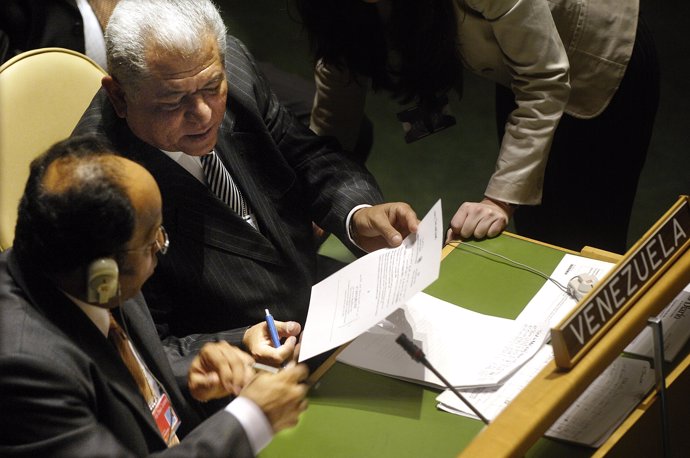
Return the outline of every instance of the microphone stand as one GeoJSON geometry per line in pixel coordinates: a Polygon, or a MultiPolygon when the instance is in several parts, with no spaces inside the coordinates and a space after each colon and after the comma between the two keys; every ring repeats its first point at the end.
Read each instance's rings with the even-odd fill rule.
{"type": "Polygon", "coordinates": [[[421,349],[416,345],[402,332],[396,340],[396,341],[410,356],[414,360],[422,364],[431,371],[443,382],[445,386],[453,392],[466,406],[470,408],[475,415],[488,426],[489,420],[480,413],[471,403],[466,400],[462,394],[439,373],[430,363],[421,349]]]}

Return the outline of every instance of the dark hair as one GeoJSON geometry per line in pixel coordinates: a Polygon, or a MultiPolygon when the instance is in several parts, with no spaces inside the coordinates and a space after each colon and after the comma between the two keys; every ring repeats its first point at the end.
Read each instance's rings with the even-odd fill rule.
{"type": "Polygon", "coordinates": [[[307,34],[315,59],[322,59],[325,63],[346,68],[356,74],[372,77],[373,89],[389,89],[396,98],[405,103],[415,100],[423,103],[462,84],[462,70],[457,45],[457,19],[450,0],[391,0],[391,13],[388,25],[382,22],[376,5],[357,0],[294,0],[304,28],[307,34]]]}
{"type": "Polygon", "coordinates": [[[119,163],[113,160],[113,154],[107,145],[93,137],[83,136],[60,141],[31,162],[29,178],[19,205],[13,249],[17,257],[29,261],[48,274],[68,272],[101,257],[114,256],[132,238],[135,222],[135,211],[123,185],[119,163]],[[44,185],[46,174],[52,164],[61,168],[61,176],[64,180],[54,189],[48,190],[44,185]]]}

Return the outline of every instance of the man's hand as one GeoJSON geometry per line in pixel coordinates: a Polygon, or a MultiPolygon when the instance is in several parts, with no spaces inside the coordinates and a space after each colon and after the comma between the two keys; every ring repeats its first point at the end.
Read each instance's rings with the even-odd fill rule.
{"type": "Polygon", "coordinates": [[[297,337],[301,331],[301,327],[299,323],[292,321],[285,322],[279,321],[274,321],[280,339],[287,338],[279,348],[273,347],[267,324],[263,322],[249,328],[245,333],[243,339],[243,343],[253,357],[259,362],[277,367],[288,359],[296,359],[296,347],[297,337]]]}
{"type": "Polygon", "coordinates": [[[205,401],[226,396],[231,394],[238,395],[244,386],[248,384],[255,374],[253,367],[254,359],[248,354],[224,341],[213,343],[208,343],[204,345],[199,353],[194,359],[190,367],[188,378],[188,386],[193,397],[198,400],[205,401]]]}
{"type": "Polygon", "coordinates": [[[479,239],[495,237],[501,233],[507,225],[514,212],[514,207],[502,202],[494,200],[485,197],[481,202],[464,202],[459,208],[453,217],[447,235],[446,244],[451,240],[459,237],[463,239],[474,238],[479,239]]]}
{"type": "Polygon", "coordinates": [[[405,237],[411,233],[416,233],[419,223],[416,214],[408,204],[400,202],[382,204],[370,207],[361,208],[354,213],[351,220],[351,236],[358,246],[368,252],[387,247],[396,247],[400,245],[405,237]]]}
{"type": "Polygon", "coordinates": [[[308,375],[307,365],[300,364],[286,368],[275,374],[263,372],[258,375],[245,387],[240,396],[246,397],[258,405],[266,416],[275,432],[297,425],[300,413],[307,408],[307,400],[305,399],[309,386],[304,383],[308,375]]]}

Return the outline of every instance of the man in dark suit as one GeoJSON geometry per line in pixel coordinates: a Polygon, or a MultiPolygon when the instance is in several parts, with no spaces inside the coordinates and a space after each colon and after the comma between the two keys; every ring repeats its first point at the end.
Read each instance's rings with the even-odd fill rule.
{"type": "Polygon", "coordinates": [[[296,423],[299,413],[306,407],[304,378],[308,375],[304,364],[284,369],[279,373],[254,376],[251,357],[226,343],[207,344],[191,365],[189,391],[201,401],[233,393],[240,395],[225,408],[202,422],[196,402],[184,396],[175,380],[140,290],[169,243],[161,222],[161,197],[153,177],[142,166],[109,152],[101,142],[86,138],[76,138],[57,144],[32,163],[30,176],[20,207],[13,248],[0,254],[0,451],[0,456],[143,456],[158,452],[179,456],[253,456],[269,441],[273,433],[296,423]]]}
{"type": "Polygon", "coordinates": [[[1,63],[22,52],[33,49],[47,47],[60,47],[75,50],[89,56],[104,68],[106,67],[105,54],[105,46],[103,38],[103,26],[94,11],[108,11],[110,8],[101,8],[98,1],[93,2],[70,0],[4,0],[0,5],[0,33],[5,35],[8,47],[4,50],[0,49],[0,63],[1,63]]]}
{"type": "MultiPolygon", "coordinates": [[[[111,142],[115,150],[143,164],[155,177],[163,193],[165,223],[175,243],[144,291],[162,335],[191,336],[182,342],[192,345],[208,337],[196,333],[213,333],[258,322],[268,307],[279,320],[305,320],[311,287],[323,274],[312,229],[312,221],[359,252],[400,245],[404,236],[416,230],[418,221],[412,209],[405,203],[382,203],[382,196],[374,179],[363,167],[346,158],[336,142],[313,134],[280,105],[244,45],[227,34],[221,18],[211,1],[121,1],[111,17],[106,33],[110,73],[74,133],[96,133],[111,142]],[[249,210],[240,215],[215,195],[202,163],[215,155],[221,159],[249,210]]],[[[289,354],[273,348],[262,329],[249,328],[242,341],[255,357],[275,364],[289,354]]],[[[292,326],[292,335],[299,333],[299,326],[292,326]]]]}

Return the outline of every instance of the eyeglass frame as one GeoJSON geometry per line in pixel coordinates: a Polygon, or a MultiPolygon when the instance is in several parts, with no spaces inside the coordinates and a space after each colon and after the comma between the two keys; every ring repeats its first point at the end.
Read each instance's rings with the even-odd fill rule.
{"type": "Polygon", "coordinates": [[[141,248],[121,250],[119,251],[124,252],[132,252],[143,251],[146,249],[152,250],[153,246],[157,249],[156,254],[160,253],[161,255],[165,255],[169,249],[170,243],[169,237],[163,225],[160,225],[156,233],[156,239],[151,243],[141,248]],[[158,237],[162,234],[162,244],[158,237]]]}

